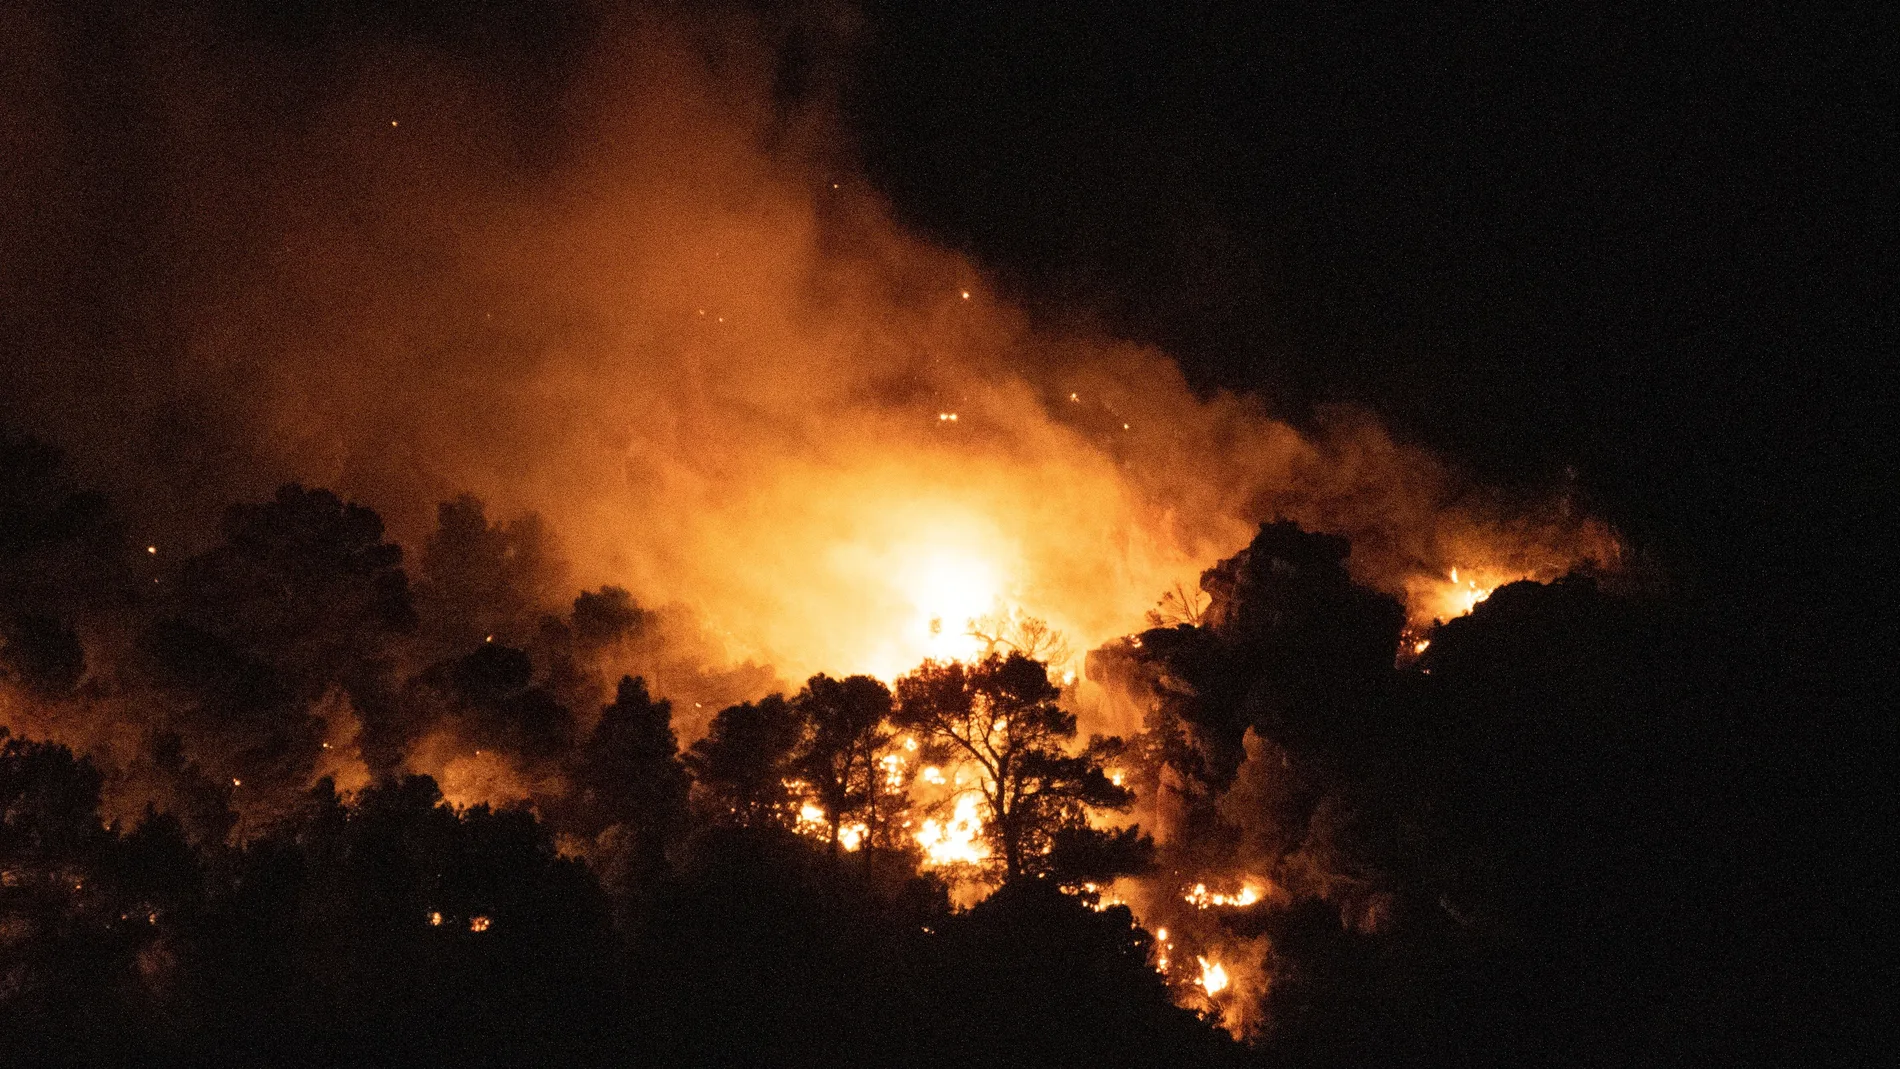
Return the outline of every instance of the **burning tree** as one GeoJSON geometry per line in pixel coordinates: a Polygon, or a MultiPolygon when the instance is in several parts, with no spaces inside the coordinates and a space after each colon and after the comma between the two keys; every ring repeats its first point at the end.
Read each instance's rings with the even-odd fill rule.
{"type": "Polygon", "coordinates": [[[1134,793],[1110,781],[1103,765],[1121,751],[1120,739],[1095,737],[1076,755],[1067,750],[1077,731],[1075,715],[1058,706],[1059,688],[1048,678],[1047,665],[1018,653],[992,654],[974,663],[928,661],[897,683],[897,722],[975,766],[986,834],[1003,858],[1005,880],[1058,868],[1063,854],[1078,840],[1122,842],[1132,851],[1145,841],[1129,834],[1095,833],[1087,826],[1091,810],[1125,811],[1134,801],[1134,793]]]}
{"type": "Polygon", "coordinates": [[[900,805],[908,783],[902,759],[887,752],[895,733],[891,725],[892,697],[890,690],[876,678],[857,674],[840,680],[819,673],[789,703],[803,721],[803,739],[791,762],[822,813],[831,847],[837,850],[847,821],[863,820],[858,833],[875,841],[884,821],[900,805]]]}

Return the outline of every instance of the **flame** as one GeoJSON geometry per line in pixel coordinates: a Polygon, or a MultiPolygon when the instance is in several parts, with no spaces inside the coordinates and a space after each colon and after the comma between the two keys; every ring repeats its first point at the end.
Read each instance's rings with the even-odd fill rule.
{"type": "Polygon", "coordinates": [[[829,823],[822,808],[815,803],[807,802],[802,805],[797,818],[797,822],[801,830],[809,831],[814,830],[820,834],[828,835],[829,823]]]}
{"type": "Polygon", "coordinates": [[[890,681],[926,659],[970,661],[984,653],[983,641],[971,633],[975,620],[1009,608],[1020,571],[1020,551],[994,525],[971,512],[940,504],[922,504],[919,511],[882,517],[875,526],[884,528],[834,543],[826,558],[835,591],[853,592],[852,612],[826,614],[823,630],[837,632],[840,645],[821,668],[862,672],[890,681]]]}
{"type": "Polygon", "coordinates": [[[469,924],[470,931],[479,933],[488,931],[491,926],[491,919],[484,915],[475,915],[470,917],[469,924]]]}
{"type": "Polygon", "coordinates": [[[1215,907],[1245,907],[1257,903],[1264,895],[1264,888],[1250,879],[1234,894],[1210,892],[1205,883],[1197,883],[1183,895],[1184,900],[1200,909],[1215,907]]]}
{"type": "MultiPolygon", "coordinates": [[[[1433,620],[1449,620],[1469,614],[1476,606],[1486,600],[1498,587],[1520,579],[1537,577],[1530,573],[1493,570],[1489,568],[1451,567],[1444,576],[1419,576],[1408,583],[1408,614],[1415,626],[1422,626],[1433,620]]],[[[1413,650],[1415,655],[1423,652],[1423,643],[1413,650]]]]}
{"type": "Polygon", "coordinates": [[[879,764],[883,771],[884,784],[887,789],[894,790],[901,790],[905,785],[904,776],[905,760],[900,754],[888,754],[880,759],[879,764]]]}
{"type": "Polygon", "coordinates": [[[940,822],[934,818],[926,819],[915,838],[925,852],[925,866],[930,867],[963,864],[981,864],[991,856],[988,844],[981,838],[983,827],[977,795],[965,792],[958,797],[949,822],[940,822]]]}
{"type": "Polygon", "coordinates": [[[1219,963],[1202,956],[1196,956],[1201,968],[1199,984],[1210,996],[1217,995],[1229,987],[1230,980],[1226,969],[1219,963]]]}

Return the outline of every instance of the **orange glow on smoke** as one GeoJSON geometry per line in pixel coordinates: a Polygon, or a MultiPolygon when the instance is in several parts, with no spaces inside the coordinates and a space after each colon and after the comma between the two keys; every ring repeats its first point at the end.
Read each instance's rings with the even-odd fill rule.
{"type": "MultiPolygon", "coordinates": [[[[1575,561],[1615,555],[1608,531],[1559,508],[1481,509],[1460,478],[1427,452],[1395,441],[1367,416],[1296,428],[1269,416],[1270,399],[1196,394],[1167,353],[1105,336],[1044,330],[1006,300],[973,300],[985,287],[971,262],[906,231],[875,194],[843,188],[779,131],[769,58],[704,64],[694,31],[660,20],[638,33],[608,34],[575,73],[570,153],[546,173],[516,174],[488,146],[506,142],[507,112],[473,103],[409,139],[360,148],[361,115],[344,106],[317,116],[264,183],[281,201],[262,249],[298,248],[298,256],[230,257],[244,272],[212,280],[204,306],[186,310],[200,389],[216,394],[263,468],[375,506],[412,553],[429,536],[434,504],[464,490],[483,498],[496,521],[536,513],[556,535],[568,580],[542,607],[557,611],[580,589],[615,583],[648,608],[679,608],[700,630],[690,660],[713,670],[752,660],[793,684],[816,671],[896,676],[925,659],[971,656],[968,619],[1008,609],[1048,621],[1080,655],[1139,628],[1158,597],[1246,545],[1259,521],[1276,517],[1351,536],[1354,578],[1406,598],[1412,624],[1460,615],[1501,581],[1559,576],[1575,561]]],[[[502,770],[475,763],[447,774],[444,789],[457,804],[521,791],[502,770]]],[[[108,412],[164,411],[178,399],[144,385],[104,386],[108,412]]],[[[411,97],[410,73],[367,75],[361,99],[411,97]]],[[[252,189],[254,174],[206,176],[252,189]]]]}

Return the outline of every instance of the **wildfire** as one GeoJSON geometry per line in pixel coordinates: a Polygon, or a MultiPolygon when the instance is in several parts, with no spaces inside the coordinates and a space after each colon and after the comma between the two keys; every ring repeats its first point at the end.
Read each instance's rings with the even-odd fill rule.
{"type": "Polygon", "coordinates": [[[1250,880],[1235,894],[1227,894],[1210,891],[1205,883],[1197,883],[1183,895],[1184,901],[1201,909],[1213,907],[1243,907],[1250,906],[1260,901],[1264,895],[1264,887],[1250,880]]]}
{"type": "Polygon", "coordinates": [[[915,838],[925,853],[925,865],[933,867],[961,864],[980,864],[990,857],[990,849],[981,837],[983,828],[978,799],[972,792],[958,796],[952,815],[947,822],[927,818],[915,838]]]}
{"type": "Polygon", "coordinates": [[[802,805],[797,818],[797,823],[801,831],[825,833],[829,825],[823,809],[815,803],[807,802],[802,805]]]}
{"type": "MultiPolygon", "coordinates": [[[[1487,599],[1498,584],[1481,586],[1477,580],[1468,578],[1464,582],[1463,588],[1455,591],[1454,604],[1459,605],[1461,610],[1458,615],[1468,614],[1478,604],[1487,599]]],[[[1458,569],[1452,568],[1450,574],[1450,580],[1455,588],[1459,583],[1458,569]]]]}
{"type": "Polygon", "coordinates": [[[854,612],[826,632],[838,640],[836,652],[818,663],[827,670],[863,671],[889,681],[925,660],[971,660],[984,653],[984,641],[971,633],[975,621],[1007,609],[1022,575],[1021,549],[981,513],[943,502],[912,501],[865,523],[858,533],[832,544],[827,588],[859,592],[854,612]]]}
{"type": "MultiPolygon", "coordinates": [[[[795,820],[795,830],[811,838],[828,841],[830,836],[830,824],[822,807],[815,802],[805,801],[801,806],[795,820]]],[[[865,844],[869,835],[869,827],[861,822],[848,822],[840,825],[838,831],[838,843],[845,851],[855,851],[865,844]]],[[[805,783],[794,780],[785,782],[789,788],[795,790],[804,789],[805,783]]]]}
{"type": "Polygon", "coordinates": [[[1102,912],[1114,906],[1127,905],[1127,901],[1096,882],[1083,882],[1076,893],[1085,893],[1092,896],[1088,907],[1095,912],[1102,912]]]}
{"type": "Polygon", "coordinates": [[[1203,956],[1196,956],[1201,969],[1200,986],[1211,996],[1217,995],[1229,987],[1230,981],[1227,971],[1220,963],[1212,961],[1203,956]]]}
{"type": "MultiPolygon", "coordinates": [[[[1486,600],[1497,587],[1525,576],[1521,573],[1498,574],[1487,571],[1478,576],[1471,568],[1461,569],[1453,566],[1443,577],[1420,577],[1410,585],[1413,621],[1420,626],[1431,619],[1448,620],[1469,614],[1476,606],[1486,600]]],[[[1414,650],[1414,655],[1424,652],[1422,647],[1414,650]]]]}

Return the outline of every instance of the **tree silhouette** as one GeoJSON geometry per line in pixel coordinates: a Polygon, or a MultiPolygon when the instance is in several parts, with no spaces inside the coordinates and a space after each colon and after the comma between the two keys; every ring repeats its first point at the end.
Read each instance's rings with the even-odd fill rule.
{"type": "Polygon", "coordinates": [[[80,488],[68,475],[61,451],[39,440],[0,428],[0,614],[33,613],[61,617],[83,607],[106,607],[122,601],[131,590],[132,556],[103,496],[80,488]]]}
{"type": "Polygon", "coordinates": [[[803,738],[803,720],[783,695],[773,694],[758,701],[729,706],[714,717],[707,735],[691,747],[684,759],[703,795],[703,810],[712,823],[744,826],[789,825],[795,817],[798,806],[792,783],[796,782],[795,757],[803,738]]]}
{"type": "Polygon", "coordinates": [[[862,815],[874,841],[884,824],[883,817],[899,804],[905,781],[900,770],[894,784],[891,772],[902,765],[887,766],[882,762],[894,734],[891,724],[892,696],[888,688],[873,677],[857,675],[840,680],[819,673],[789,703],[800,718],[803,738],[791,762],[799,778],[808,786],[824,814],[832,850],[839,848],[841,827],[847,821],[862,815]]]}
{"type": "Polygon", "coordinates": [[[1090,809],[1126,810],[1134,801],[1134,793],[1109,781],[1103,765],[1120,751],[1120,740],[1096,737],[1077,755],[1066,748],[1076,733],[1076,718],[1056,704],[1061,691],[1049,680],[1046,665],[1015,652],[1005,656],[993,654],[973,664],[928,661],[897,683],[898,723],[950,749],[977,767],[986,831],[1002,855],[1006,881],[1046,869],[1057,831],[1085,829],[1090,809]]]}
{"type": "Polygon", "coordinates": [[[618,827],[628,840],[621,851],[634,879],[663,869],[667,850],[685,834],[691,783],[680,758],[668,701],[652,699],[642,678],[622,677],[614,701],[603,708],[599,721],[581,746],[570,776],[577,793],[570,805],[577,810],[577,824],[584,833],[594,837],[618,827]]]}
{"type": "Polygon", "coordinates": [[[415,599],[427,633],[450,652],[463,652],[488,640],[520,645],[532,638],[542,604],[553,601],[560,570],[554,561],[548,533],[539,518],[531,515],[500,524],[489,524],[483,501],[466,494],[438,506],[437,526],[420,554],[421,576],[415,599]]]}
{"type": "Polygon", "coordinates": [[[404,715],[410,737],[440,726],[452,726],[472,749],[493,749],[528,762],[553,762],[567,751],[575,735],[573,716],[546,688],[536,684],[533,662],[528,652],[498,643],[486,643],[467,654],[437,664],[412,681],[405,697],[404,715]]]}
{"type": "Polygon", "coordinates": [[[374,763],[393,765],[400,755],[378,747],[390,705],[389,677],[397,639],[416,625],[399,546],[383,541],[383,521],[369,508],[344,502],[331,492],[289,484],[267,503],[234,505],[223,518],[223,543],[185,563],[163,615],[144,638],[165,679],[188,700],[186,720],[196,753],[214,755],[220,773],[252,782],[254,790],[295,789],[307,783],[322,740],[323,726],[309,708],[332,687],[342,688],[366,723],[366,750],[374,763]]]}
{"type": "Polygon", "coordinates": [[[85,654],[75,622],[90,613],[122,609],[139,592],[131,580],[131,557],[102,497],[79,488],[67,477],[61,453],[46,443],[0,429],[0,682],[11,682],[35,698],[67,697],[85,672],[85,654]]]}

